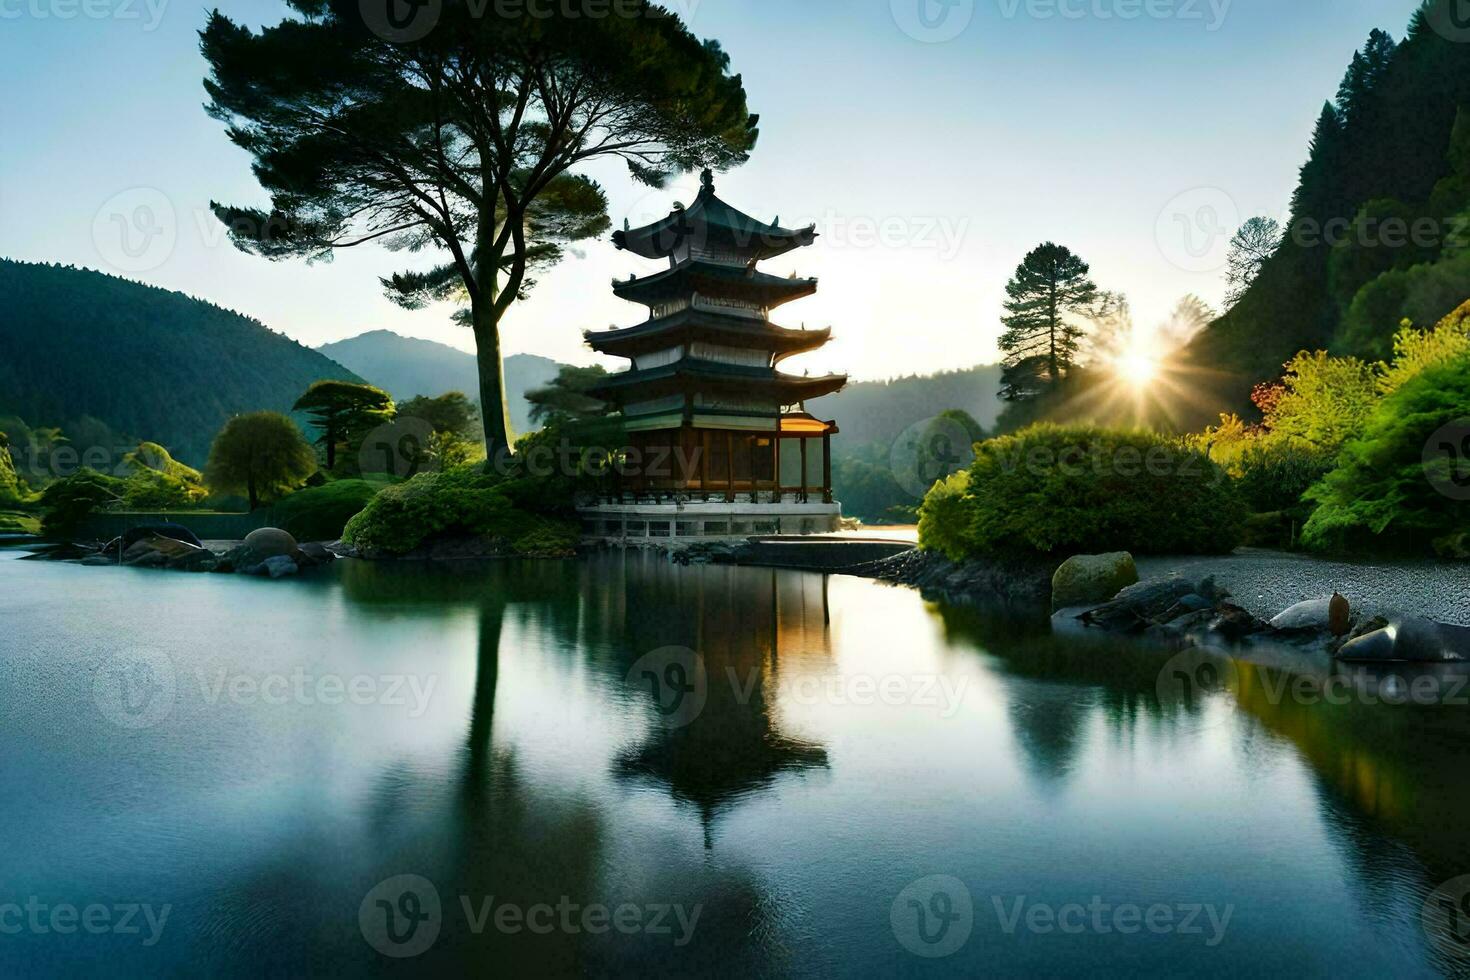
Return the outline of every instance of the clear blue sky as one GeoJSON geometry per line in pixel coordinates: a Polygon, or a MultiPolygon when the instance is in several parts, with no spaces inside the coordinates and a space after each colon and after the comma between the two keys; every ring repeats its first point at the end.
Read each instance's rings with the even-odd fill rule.
{"type": "MultiPolygon", "coordinates": [[[[1401,35],[1417,0],[946,0],[766,0],[673,0],[697,34],[722,41],[762,118],[762,138],[749,165],[719,179],[720,196],[747,211],[791,225],[815,220],[823,236],[816,246],[774,262],[769,270],[821,276],[819,295],[783,309],[778,320],[833,325],[836,341],[797,366],[841,369],[865,379],[994,361],[1003,284],[1025,251],[1047,238],[1069,245],[1090,262],[1100,286],[1127,294],[1140,321],[1158,320],[1187,292],[1218,304],[1224,289],[1208,230],[1257,214],[1280,215],[1287,205],[1315,118],[1371,27],[1401,35]],[[1194,253],[1181,236],[1196,229],[1194,253]]],[[[404,265],[403,256],[361,249],[330,264],[274,263],[234,251],[206,209],[209,199],[263,203],[245,158],[204,113],[197,36],[209,5],[189,0],[0,0],[0,255],[96,267],[210,299],[314,346],[377,327],[472,348],[469,335],[449,322],[447,309],[403,312],[383,299],[376,279],[404,265]],[[133,214],[147,204],[160,234],[137,256],[122,252],[113,213],[133,214]]],[[[590,363],[579,331],[639,320],[639,309],[613,299],[608,281],[649,267],[597,241],[545,278],[505,326],[507,348],[590,363]]],[[[616,226],[656,218],[675,199],[691,200],[694,180],[651,195],[615,167],[601,167],[616,226]]],[[[220,0],[230,16],[257,25],[281,19],[285,5],[265,0],[220,0]]]]}

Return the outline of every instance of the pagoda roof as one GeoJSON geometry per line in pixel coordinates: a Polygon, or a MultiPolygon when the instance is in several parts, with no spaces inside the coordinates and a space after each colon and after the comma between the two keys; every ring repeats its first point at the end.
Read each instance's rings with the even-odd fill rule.
{"type": "Polygon", "coordinates": [[[818,284],[816,278],[785,278],[741,267],[695,259],[649,276],[613,282],[613,292],[621,298],[649,306],[673,299],[691,297],[695,294],[730,296],[760,302],[763,307],[771,308],[815,293],[818,284]]]}
{"type": "Polygon", "coordinates": [[[629,356],[657,349],[688,336],[711,337],[728,346],[768,350],[782,356],[817,349],[830,339],[831,329],[800,330],[777,326],[760,317],[690,307],[667,316],[651,319],[634,326],[612,330],[584,332],[585,340],[594,350],[615,356],[629,356]]]}
{"type": "Polygon", "coordinates": [[[666,258],[687,242],[696,251],[706,248],[731,251],[753,262],[812,244],[817,236],[814,225],[799,229],[784,228],[775,223],[766,223],[731,206],[715,195],[712,173],[707,169],[702,175],[702,187],[694,203],[687,208],[677,208],[666,217],[643,227],[614,232],[613,239],[615,246],[648,258],[666,258]]]}
{"type": "Polygon", "coordinates": [[[790,404],[838,391],[847,384],[847,375],[801,376],[788,375],[769,367],[740,365],[695,358],[685,358],[666,365],[640,370],[634,369],[609,377],[587,391],[593,397],[613,402],[623,401],[631,389],[649,397],[696,388],[703,390],[734,388],[751,393],[766,393],[779,397],[782,404],[790,404]]]}

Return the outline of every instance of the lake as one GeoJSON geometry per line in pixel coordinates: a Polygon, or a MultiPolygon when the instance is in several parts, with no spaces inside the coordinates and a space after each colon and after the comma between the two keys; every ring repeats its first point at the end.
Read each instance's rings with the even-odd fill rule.
{"type": "Polygon", "coordinates": [[[1470,949],[1459,937],[1470,873],[1470,712],[1452,674],[1429,675],[1447,704],[1402,703],[1398,679],[1354,674],[1338,687],[1254,663],[1211,661],[1054,637],[1036,623],[925,602],[916,592],[849,577],[719,566],[677,567],[654,555],[613,553],[582,561],[440,566],[347,561],[293,582],[17,561],[0,551],[0,843],[0,975],[363,975],[434,971],[840,976],[1142,973],[1432,976],[1464,970],[1470,949]]]}

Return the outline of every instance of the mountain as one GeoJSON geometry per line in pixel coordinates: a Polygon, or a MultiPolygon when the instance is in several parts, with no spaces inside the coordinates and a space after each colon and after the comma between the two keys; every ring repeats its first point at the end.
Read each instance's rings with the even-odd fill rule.
{"type": "Polygon", "coordinates": [[[1398,44],[1384,31],[1375,31],[1353,58],[1337,96],[1322,108],[1293,199],[1291,217],[1281,243],[1237,304],[1196,339],[1187,354],[1205,389],[1197,422],[1207,422],[1212,411],[1247,408],[1252,384],[1279,376],[1282,364],[1301,349],[1323,349],[1375,359],[1390,354],[1391,338],[1404,319],[1428,328],[1470,296],[1470,93],[1470,50],[1458,25],[1458,0],[1428,0],[1411,20],[1406,38],[1398,44]]]}
{"type": "MultiPolygon", "coordinates": [[[[478,378],[476,357],[450,346],[427,340],[405,337],[387,330],[376,330],[319,347],[318,352],[346,366],[401,401],[420,395],[434,396],[457,389],[478,401],[478,378]]],[[[518,434],[532,429],[525,392],[548,384],[556,375],[561,366],[558,362],[538,355],[518,354],[506,358],[504,366],[512,426],[518,434]]]]}
{"type": "Polygon", "coordinates": [[[928,375],[907,376],[889,381],[855,382],[835,394],[807,402],[807,410],[819,418],[836,420],[841,431],[834,441],[834,453],[849,453],[874,443],[889,445],[906,429],[950,409],[965,410],[988,430],[993,429],[1003,403],[998,398],[1001,368],[997,365],[983,365],[970,368],[928,375]]]}
{"type": "Polygon", "coordinates": [[[67,431],[79,453],[92,444],[80,433],[110,430],[122,444],[147,439],[164,445],[175,458],[198,467],[206,460],[212,439],[232,414],[267,409],[287,412],[310,383],[321,379],[362,380],[341,365],[250,318],[189,296],[80,267],[0,260],[0,416],[16,416],[33,426],[58,426],[67,431]]]}

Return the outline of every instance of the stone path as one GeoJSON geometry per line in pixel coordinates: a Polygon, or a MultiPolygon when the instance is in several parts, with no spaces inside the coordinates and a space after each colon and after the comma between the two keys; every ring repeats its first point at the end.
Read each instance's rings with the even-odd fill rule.
{"type": "Polygon", "coordinates": [[[1142,579],[1179,575],[1196,580],[1212,575],[1233,594],[1234,601],[1257,616],[1266,619],[1301,600],[1329,596],[1336,590],[1348,598],[1355,609],[1368,615],[1414,614],[1457,625],[1470,626],[1470,563],[1400,562],[1339,562],[1303,555],[1254,549],[1242,549],[1233,555],[1204,557],[1147,557],[1136,560],[1142,579]]]}

